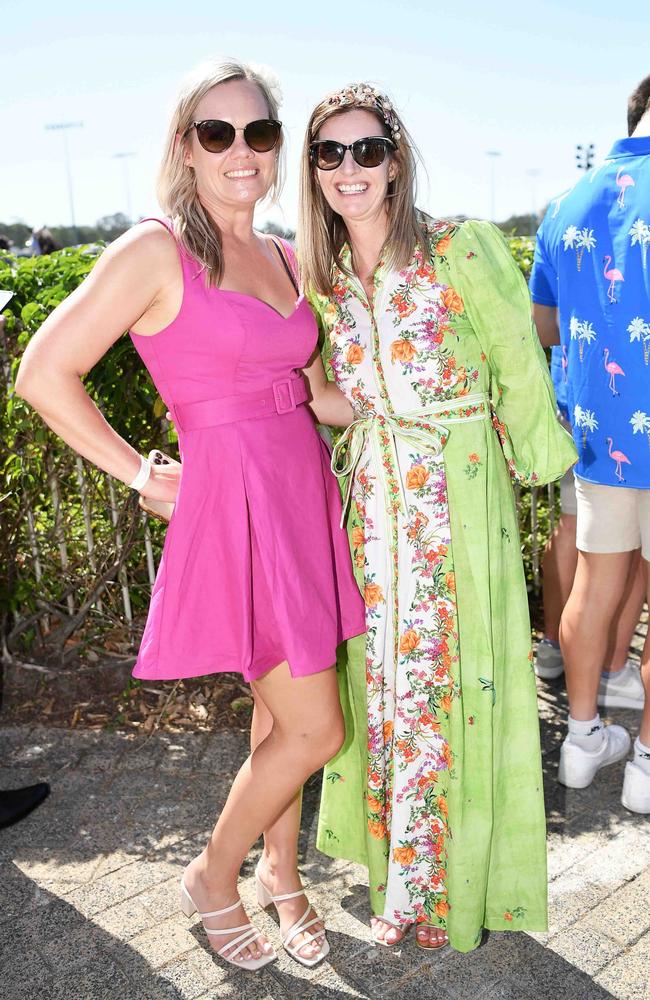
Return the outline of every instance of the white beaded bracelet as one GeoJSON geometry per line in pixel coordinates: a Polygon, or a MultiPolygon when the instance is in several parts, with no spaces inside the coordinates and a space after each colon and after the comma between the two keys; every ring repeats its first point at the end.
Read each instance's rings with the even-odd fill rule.
{"type": "Polygon", "coordinates": [[[140,456],[140,468],[134,479],[129,485],[129,487],[137,491],[141,491],[148,481],[151,473],[151,462],[142,456],[140,456]]]}

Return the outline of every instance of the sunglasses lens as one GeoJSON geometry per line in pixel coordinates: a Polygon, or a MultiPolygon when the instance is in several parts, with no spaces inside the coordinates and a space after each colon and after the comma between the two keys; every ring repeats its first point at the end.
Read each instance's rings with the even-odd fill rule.
{"type": "Polygon", "coordinates": [[[235,128],[229,123],[218,120],[208,120],[202,122],[198,125],[196,130],[199,141],[202,147],[210,152],[219,153],[223,152],[231,146],[235,137],[235,128]]]}
{"type": "Polygon", "coordinates": [[[258,120],[250,123],[244,128],[244,137],[246,142],[251,149],[257,152],[267,152],[273,149],[277,144],[279,140],[281,131],[281,123],[273,120],[258,120]]]}
{"type": "Polygon", "coordinates": [[[361,167],[371,168],[379,166],[385,159],[387,149],[387,145],[381,138],[369,138],[360,140],[354,144],[353,151],[354,158],[361,167]]]}
{"type": "Polygon", "coordinates": [[[315,143],[311,146],[313,158],[313,161],[318,169],[325,170],[331,170],[337,168],[342,162],[345,151],[339,144],[333,141],[324,140],[315,143]]]}

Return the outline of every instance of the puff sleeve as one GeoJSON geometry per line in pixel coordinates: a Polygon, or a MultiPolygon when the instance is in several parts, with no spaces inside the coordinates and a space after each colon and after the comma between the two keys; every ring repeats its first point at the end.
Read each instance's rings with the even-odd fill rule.
{"type": "Polygon", "coordinates": [[[469,221],[461,225],[452,243],[454,251],[449,258],[455,286],[462,296],[468,318],[477,336],[490,368],[493,423],[499,435],[510,472],[515,480],[526,485],[541,485],[557,479],[577,461],[577,453],[571,437],[559,424],[556,417],[557,406],[545,356],[533,324],[528,288],[501,232],[492,223],[469,221]]]}

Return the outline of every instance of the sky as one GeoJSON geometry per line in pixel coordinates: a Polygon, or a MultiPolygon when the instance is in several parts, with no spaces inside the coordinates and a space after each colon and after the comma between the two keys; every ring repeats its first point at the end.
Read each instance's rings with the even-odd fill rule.
{"type": "Polygon", "coordinates": [[[280,205],[260,212],[260,217],[293,227],[296,223],[298,162],[305,124],[314,105],[328,92],[354,81],[370,81],[392,96],[419,148],[427,171],[420,174],[419,205],[433,214],[501,219],[538,210],[577,179],[575,145],[595,143],[597,162],[626,131],[627,95],[650,70],[650,2],[635,0],[616,6],[603,0],[492,0],[388,2],[384,0],[342,0],[289,3],[249,0],[239,3],[199,0],[184,4],[167,0],[112,0],[111,4],[74,0],[0,0],[0,222],[25,221],[35,226],[71,223],[71,209],[64,164],[63,133],[45,126],[63,122],[84,123],[66,131],[76,224],[93,224],[99,217],[129,210],[134,218],[158,213],[153,187],[170,109],[183,76],[207,56],[228,55],[268,65],[279,75],[285,96],[280,113],[288,134],[288,176],[280,205]]]}

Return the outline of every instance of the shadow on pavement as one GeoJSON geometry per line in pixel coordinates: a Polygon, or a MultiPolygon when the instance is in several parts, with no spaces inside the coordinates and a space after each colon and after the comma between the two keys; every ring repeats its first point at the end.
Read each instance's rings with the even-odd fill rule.
{"type": "Polygon", "coordinates": [[[119,997],[130,1000],[153,1000],[158,997],[180,1000],[186,996],[167,980],[159,977],[139,954],[118,938],[104,931],[64,900],[40,888],[13,864],[2,861],[0,873],[4,902],[0,922],[0,977],[2,996],[10,1000],[73,1000],[114,1000],[119,997]]]}

